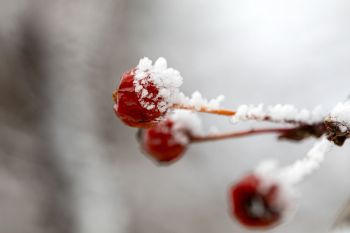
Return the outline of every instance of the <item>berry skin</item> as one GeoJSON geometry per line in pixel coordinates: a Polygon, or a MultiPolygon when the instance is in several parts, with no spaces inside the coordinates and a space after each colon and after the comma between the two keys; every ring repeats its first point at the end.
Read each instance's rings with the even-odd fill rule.
{"type": "Polygon", "coordinates": [[[148,92],[147,96],[142,98],[142,104],[140,101],[141,92],[136,92],[134,83],[135,77],[135,68],[122,75],[120,83],[118,88],[114,91],[113,96],[115,103],[114,107],[114,111],[119,118],[126,124],[132,127],[142,128],[146,128],[151,127],[158,123],[159,119],[167,112],[162,112],[156,107],[163,99],[160,97],[158,95],[159,90],[152,82],[145,77],[146,82],[142,82],[142,79],[137,82],[148,92]],[[149,106],[148,108],[144,106],[149,106]]]}
{"type": "Polygon", "coordinates": [[[148,155],[161,164],[168,164],[174,162],[180,158],[186,150],[188,145],[189,138],[189,134],[183,129],[174,129],[174,122],[170,119],[166,119],[154,127],[146,129],[140,129],[139,133],[139,137],[141,145],[141,149],[148,155]],[[179,141],[179,135],[183,139],[179,141]]]}
{"type": "Polygon", "coordinates": [[[251,174],[245,177],[231,188],[232,212],[233,216],[243,225],[249,228],[263,229],[272,227],[281,222],[286,206],[284,202],[281,202],[281,187],[276,183],[267,183],[263,185],[264,179],[255,174],[251,174]]]}

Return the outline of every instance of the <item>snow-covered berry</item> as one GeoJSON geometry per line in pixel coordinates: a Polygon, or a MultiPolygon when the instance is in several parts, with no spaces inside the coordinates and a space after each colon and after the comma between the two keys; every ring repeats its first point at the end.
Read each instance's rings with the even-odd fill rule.
{"type": "Polygon", "coordinates": [[[241,224],[249,228],[269,228],[281,222],[282,219],[287,208],[286,203],[282,197],[282,192],[280,184],[271,180],[267,180],[263,177],[253,173],[246,176],[233,186],[230,191],[232,206],[232,214],[241,224]]]}
{"type": "MultiPolygon", "coordinates": [[[[168,119],[161,122],[154,127],[146,129],[141,129],[140,134],[141,144],[141,148],[146,154],[150,156],[156,161],[160,163],[166,163],[173,162],[179,159],[187,149],[188,143],[181,142],[175,137],[174,128],[174,121],[168,119]]],[[[181,133],[183,137],[188,139],[188,132],[185,130],[176,133],[181,133]]]]}
{"type": "MultiPolygon", "coordinates": [[[[135,91],[135,87],[134,83],[135,79],[135,70],[133,69],[123,74],[120,84],[114,95],[115,104],[114,106],[114,110],[117,116],[125,123],[130,126],[135,127],[149,127],[157,123],[157,121],[164,113],[160,112],[158,108],[150,108],[148,109],[143,106],[139,100],[139,94],[135,91]]],[[[159,91],[155,85],[151,81],[146,85],[144,85],[145,91],[146,91],[153,96],[157,96],[159,91]]],[[[159,97],[154,98],[144,98],[144,102],[150,104],[148,105],[153,105],[160,101],[159,97]]]]}
{"type": "Polygon", "coordinates": [[[167,68],[167,64],[165,58],[159,58],[152,66],[152,61],[147,58],[142,58],[137,67],[125,72],[122,76],[118,88],[114,91],[113,96],[114,102],[115,100],[114,110],[117,116],[126,124],[133,127],[145,128],[153,126],[159,122],[166,113],[171,105],[179,98],[179,92],[178,88],[182,85],[182,78],[179,73],[179,72],[171,68],[167,68]]]}
{"type": "Polygon", "coordinates": [[[150,128],[144,129],[140,129],[139,133],[139,137],[142,151],[151,157],[156,161],[160,163],[168,163],[173,162],[179,159],[187,149],[193,135],[201,135],[201,122],[197,116],[197,115],[191,112],[183,110],[176,110],[173,114],[168,116],[162,121],[155,126],[150,128]]]}

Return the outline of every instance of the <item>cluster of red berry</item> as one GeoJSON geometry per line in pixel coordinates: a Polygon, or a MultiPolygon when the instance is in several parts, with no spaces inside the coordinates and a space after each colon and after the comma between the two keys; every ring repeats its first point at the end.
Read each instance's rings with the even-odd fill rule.
{"type": "MultiPolygon", "coordinates": [[[[139,128],[138,136],[142,150],[154,160],[162,164],[169,164],[179,159],[187,149],[189,143],[217,140],[244,136],[262,133],[277,133],[280,138],[292,140],[301,140],[310,136],[319,137],[326,133],[323,122],[308,124],[303,123],[291,128],[274,128],[253,130],[221,134],[197,135],[190,128],[182,127],[176,127],[177,122],[171,116],[171,112],[175,109],[186,109],[186,111],[194,111],[211,113],[228,116],[235,116],[235,111],[220,109],[208,109],[204,106],[199,108],[181,104],[173,103],[168,103],[166,98],[161,95],[157,84],[152,81],[152,73],[145,70],[142,77],[135,78],[139,68],[135,67],[122,75],[119,86],[113,93],[114,106],[114,110],[116,114],[126,125],[139,128]],[[157,107],[161,102],[166,108],[161,111],[157,107]],[[178,140],[179,133],[184,140],[178,140]],[[142,92],[138,91],[141,87],[142,92]]],[[[253,172],[242,179],[230,188],[230,197],[232,205],[232,214],[240,223],[248,227],[255,228],[265,228],[273,226],[281,222],[288,208],[288,204],[283,197],[282,186],[280,182],[265,177],[253,172]]]]}
{"type": "MultiPolygon", "coordinates": [[[[185,151],[188,146],[184,143],[177,142],[174,137],[174,133],[173,129],[174,123],[172,119],[165,117],[168,109],[162,112],[157,107],[149,108],[145,108],[143,104],[141,104],[140,99],[141,94],[136,92],[134,82],[138,82],[147,92],[150,97],[145,99],[149,107],[151,105],[156,106],[160,103],[166,100],[158,95],[159,91],[155,84],[150,80],[143,82],[135,80],[135,72],[137,68],[134,68],[122,75],[119,86],[113,93],[113,98],[115,102],[114,107],[114,111],[119,118],[126,124],[132,127],[140,128],[138,135],[143,151],[152,156],[158,162],[163,163],[176,161],[185,151]]],[[[186,132],[186,129],[180,129],[184,135],[189,137],[189,132],[186,132]]],[[[148,79],[150,74],[144,76],[144,80],[148,79]]]]}

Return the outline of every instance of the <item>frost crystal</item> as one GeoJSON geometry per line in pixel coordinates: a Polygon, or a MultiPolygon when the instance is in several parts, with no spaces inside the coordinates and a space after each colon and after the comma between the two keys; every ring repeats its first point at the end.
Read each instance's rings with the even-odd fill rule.
{"type": "Polygon", "coordinates": [[[169,116],[169,117],[174,123],[174,124],[172,128],[174,137],[177,142],[183,144],[187,144],[189,141],[188,134],[193,135],[201,135],[203,132],[202,127],[202,123],[199,117],[194,113],[189,111],[183,110],[175,110],[174,113],[169,116]]]}
{"type": "Polygon", "coordinates": [[[178,98],[177,103],[187,106],[191,106],[195,108],[196,110],[200,110],[202,108],[212,109],[212,110],[221,108],[220,107],[220,103],[224,100],[224,96],[223,95],[219,95],[218,97],[214,99],[208,100],[206,98],[202,97],[201,93],[199,91],[195,91],[191,96],[191,98],[187,97],[182,93],[181,92],[178,98]]]}
{"type": "MultiPolygon", "coordinates": [[[[261,187],[262,190],[270,185],[277,182],[281,187],[281,197],[277,201],[281,202],[285,202],[289,200],[290,204],[296,202],[291,202],[291,200],[297,198],[298,194],[294,187],[295,184],[303,180],[304,177],[312,173],[323,161],[326,153],[330,150],[332,143],[325,138],[322,138],[315,143],[313,147],[309,150],[306,156],[290,165],[285,167],[278,167],[278,164],[276,160],[267,160],[263,162],[256,168],[255,173],[259,175],[264,178],[264,182],[261,187]]],[[[294,212],[296,206],[290,205],[289,207],[290,213],[294,212]]]]}
{"type": "Polygon", "coordinates": [[[304,177],[310,174],[320,166],[323,161],[325,157],[326,153],[330,151],[332,143],[325,138],[322,138],[314,144],[314,146],[310,149],[305,157],[295,162],[291,165],[287,167],[282,170],[280,175],[281,179],[287,182],[292,184],[300,182],[304,177]]]}
{"type": "Polygon", "coordinates": [[[161,112],[165,112],[169,106],[173,104],[179,94],[178,88],[182,85],[183,79],[180,74],[177,70],[171,68],[167,68],[167,63],[164,58],[160,57],[153,65],[151,60],[147,58],[141,59],[135,71],[135,77],[134,82],[135,90],[139,95],[139,101],[143,107],[149,110],[156,108],[161,112]],[[148,92],[146,88],[149,83],[155,85],[158,90],[158,95],[153,97],[153,94],[148,92]],[[161,99],[157,105],[151,104],[147,101],[145,101],[145,98],[154,99],[154,100],[161,99]]]}
{"type": "Polygon", "coordinates": [[[149,110],[156,108],[161,112],[165,112],[172,104],[178,104],[194,108],[199,111],[201,108],[212,109],[218,109],[220,106],[220,102],[224,101],[224,96],[221,95],[214,99],[208,100],[201,95],[198,91],[194,92],[190,98],[184,95],[179,89],[183,82],[183,79],[178,71],[172,68],[167,68],[167,61],[161,57],[157,59],[153,66],[152,61],[146,57],[139,61],[135,71],[135,77],[134,82],[135,90],[139,95],[139,100],[142,106],[143,107],[149,110]],[[158,95],[154,96],[145,89],[151,83],[158,89],[158,95]],[[156,105],[145,100],[147,99],[155,99],[153,100],[162,99],[156,105]]]}
{"type": "MultiPolygon", "coordinates": [[[[346,125],[346,126],[350,126],[350,101],[345,101],[347,102],[342,102],[337,104],[330,113],[329,117],[330,119],[330,120],[342,123],[346,125]]],[[[346,128],[343,129],[346,130],[346,128]]]]}
{"type": "Polygon", "coordinates": [[[262,182],[259,187],[260,193],[266,193],[271,186],[278,185],[279,194],[274,200],[274,206],[284,206],[288,207],[283,212],[283,218],[286,219],[290,218],[296,209],[295,201],[294,201],[297,197],[297,193],[295,189],[291,184],[287,183],[280,179],[278,175],[279,170],[277,160],[266,160],[257,167],[254,172],[260,177],[262,182]]]}
{"type": "Polygon", "coordinates": [[[332,143],[323,137],[314,144],[312,148],[308,151],[307,155],[303,158],[286,167],[278,167],[276,160],[272,160],[265,161],[259,165],[256,171],[259,174],[267,176],[276,177],[282,182],[290,185],[295,184],[303,180],[304,177],[310,174],[319,167],[319,165],[323,162],[326,153],[330,151],[332,143]]]}
{"type": "Polygon", "coordinates": [[[311,111],[305,109],[299,110],[293,105],[282,105],[280,104],[264,108],[263,104],[261,104],[256,106],[252,105],[242,105],[238,107],[236,114],[232,117],[232,121],[234,122],[250,120],[255,120],[259,121],[269,119],[270,121],[281,122],[286,122],[291,121],[298,122],[302,122],[310,124],[317,123],[323,121],[327,114],[322,110],[320,106],[316,107],[311,111]]]}

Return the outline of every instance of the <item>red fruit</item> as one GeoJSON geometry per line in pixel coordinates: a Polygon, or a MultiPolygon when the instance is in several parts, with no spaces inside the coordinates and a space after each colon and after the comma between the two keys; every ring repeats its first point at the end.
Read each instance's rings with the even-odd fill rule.
{"type": "Polygon", "coordinates": [[[273,226],[280,222],[286,209],[285,202],[282,201],[281,196],[281,188],[277,182],[271,182],[267,183],[263,178],[255,174],[251,174],[245,177],[231,188],[232,208],[232,214],[240,223],[249,228],[268,228],[273,226]]]}
{"type": "Polygon", "coordinates": [[[163,101],[163,98],[158,96],[158,89],[150,79],[146,77],[138,82],[147,93],[147,95],[142,97],[142,101],[141,98],[142,92],[136,92],[135,87],[135,69],[133,69],[123,74],[118,88],[114,91],[113,96],[114,102],[115,100],[114,110],[117,116],[126,124],[133,127],[146,128],[154,126],[159,120],[166,112],[166,111],[161,112],[158,107],[159,103],[163,101]],[[146,80],[143,83],[142,80],[146,80]]]}
{"type": "Polygon", "coordinates": [[[150,156],[155,160],[160,163],[166,163],[173,162],[179,159],[186,150],[188,145],[189,140],[189,136],[188,132],[184,129],[174,129],[174,122],[170,119],[166,119],[154,127],[146,129],[141,129],[140,134],[140,141],[142,150],[150,156]]]}

